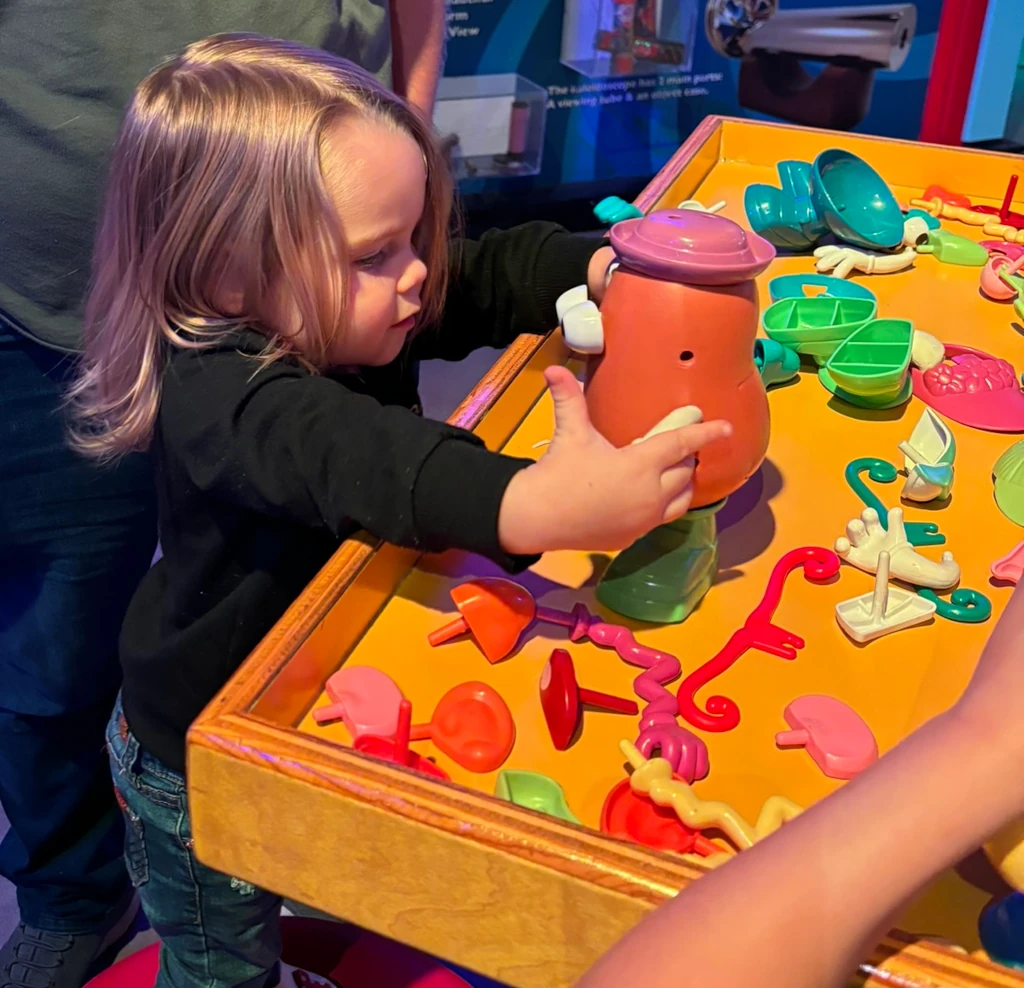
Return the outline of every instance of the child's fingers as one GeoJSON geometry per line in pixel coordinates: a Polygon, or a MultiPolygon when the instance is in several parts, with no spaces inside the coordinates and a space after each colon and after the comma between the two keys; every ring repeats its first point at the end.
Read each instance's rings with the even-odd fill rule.
{"type": "Polygon", "coordinates": [[[567,368],[559,366],[550,366],[545,371],[545,377],[554,405],[555,435],[565,438],[575,438],[588,434],[592,428],[580,384],[567,368]]]}
{"type": "Polygon", "coordinates": [[[673,465],[662,471],[660,479],[662,493],[665,498],[672,500],[691,484],[696,463],[695,457],[689,456],[677,464],[673,465]]]}
{"type": "Polygon", "coordinates": [[[685,515],[689,509],[692,502],[693,492],[692,484],[687,484],[680,493],[669,502],[664,511],[663,518],[663,523],[670,523],[685,515]]]}
{"type": "Polygon", "coordinates": [[[679,463],[700,450],[710,443],[726,438],[732,434],[731,424],[723,420],[715,420],[704,423],[699,423],[656,435],[630,448],[639,457],[643,457],[656,468],[662,470],[679,463]]]}

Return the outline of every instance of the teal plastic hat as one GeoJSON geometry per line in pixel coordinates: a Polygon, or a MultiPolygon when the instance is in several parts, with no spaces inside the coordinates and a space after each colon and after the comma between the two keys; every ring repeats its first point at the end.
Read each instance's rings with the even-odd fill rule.
{"type": "Polygon", "coordinates": [[[838,149],[829,149],[818,155],[812,166],[812,197],[816,210],[831,231],[844,242],[867,249],[893,249],[901,244],[904,231],[904,215],[891,191],[880,175],[865,161],[852,153],[838,149]]]}

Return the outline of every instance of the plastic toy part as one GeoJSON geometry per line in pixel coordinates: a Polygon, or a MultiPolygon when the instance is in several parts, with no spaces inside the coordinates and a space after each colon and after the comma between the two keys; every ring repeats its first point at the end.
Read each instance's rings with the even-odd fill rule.
{"type": "Polygon", "coordinates": [[[943,361],[945,354],[944,345],[935,337],[920,330],[914,330],[911,347],[911,364],[923,371],[929,370],[937,366],[943,361]]]}
{"type": "Polygon", "coordinates": [[[813,163],[811,177],[812,198],[816,211],[831,231],[843,242],[867,249],[891,249],[900,245],[903,237],[904,217],[898,203],[882,177],[865,161],[850,152],[831,148],[819,154],[813,163]]]}
{"type": "Polygon", "coordinates": [[[762,326],[770,340],[791,348],[799,354],[813,357],[819,365],[825,364],[843,341],[874,318],[877,306],[874,299],[837,298],[827,294],[809,298],[805,297],[788,298],[772,303],[762,315],[762,326]]]}
{"type": "Polygon", "coordinates": [[[815,269],[821,272],[828,272],[840,279],[846,279],[854,270],[866,274],[890,274],[912,267],[916,258],[916,250],[912,247],[906,247],[898,253],[868,253],[853,247],[830,244],[815,249],[815,269]]]}
{"type": "Polygon", "coordinates": [[[554,649],[542,672],[540,680],[540,695],[542,708],[555,750],[566,750],[570,745],[580,723],[582,705],[586,704],[598,709],[631,715],[638,715],[639,709],[635,701],[624,699],[596,691],[580,688],[577,682],[573,661],[569,653],[563,649],[554,649]]]}
{"type": "MultiPolygon", "coordinates": [[[[514,649],[519,636],[529,624],[523,617],[528,614],[542,622],[568,629],[570,641],[576,642],[588,639],[598,646],[613,649],[622,660],[645,669],[634,681],[634,692],[647,702],[641,713],[638,747],[649,754],[657,751],[673,765],[673,769],[689,781],[705,778],[709,768],[707,748],[703,741],[677,723],[677,700],[664,686],[680,676],[681,666],[676,657],[639,644],[628,628],[606,623],[591,615],[584,605],[578,604],[569,612],[538,606],[525,588],[503,578],[481,578],[455,588],[452,593],[453,601],[476,601],[472,623],[483,630],[491,626],[501,627],[491,640],[508,646],[497,658],[502,658],[514,649]]],[[[459,619],[431,634],[428,641],[436,646],[464,631],[459,619]]]]}
{"type": "Polygon", "coordinates": [[[911,370],[915,395],[946,418],[974,428],[997,432],[1024,432],[1024,398],[1013,367],[1007,362],[970,347],[946,344],[944,362],[926,372],[911,370]]]}
{"type": "Polygon", "coordinates": [[[722,831],[739,850],[745,850],[777,830],[802,812],[801,807],[782,796],[771,796],[765,802],[755,824],[751,825],[732,807],[722,802],[700,800],[687,783],[673,779],[670,765],[661,758],[647,760],[629,741],[621,741],[619,747],[634,770],[628,781],[633,791],[650,797],[658,806],[670,806],[685,825],[697,831],[713,827],[722,831]]]}
{"type": "Polygon", "coordinates": [[[468,682],[456,686],[447,692],[438,703],[430,723],[412,726],[410,733],[410,740],[432,740],[436,747],[464,768],[472,772],[483,773],[494,771],[503,764],[511,752],[515,738],[515,728],[511,713],[505,702],[493,688],[481,682],[468,682]]]}
{"type": "Polygon", "coordinates": [[[399,708],[402,698],[402,692],[391,678],[376,668],[364,666],[345,666],[329,678],[324,689],[332,703],[313,711],[314,719],[318,725],[342,718],[354,740],[365,734],[387,737],[393,736],[397,731],[399,708]]]}
{"type": "Polygon", "coordinates": [[[805,547],[789,551],[774,567],[762,601],[747,618],[742,627],[733,634],[717,655],[699,667],[682,682],[677,693],[679,712],[686,721],[706,731],[723,732],[735,728],[740,721],[740,712],[736,703],[728,697],[717,695],[709,697],[705,711],[696,705],[696,694],[735,663],[749,649],[754,648],[787,660],[796,659],[797,650],[805,646],[802,638],[771,623],[771,619],[781,600],[786,578],[795,569],[803,567],[805,578],[813,582],[822,582],[836,575],[840,567],[839,559],[833,552],[820,547],[805,547]]]}
{"type": "Polygon", "coordinates": [[[689,199],[681,202],[675,207],[678,209],[687,209],[714,214],[719,213],[727,204],[725,200],[721,200],[706,208],[699,200],[689,199]]]}
{"type": "Polygon", "coordinates": [[[599,201],[592,211],[600,223],[609,226],[627,219],[643,217],[643,213],[638,208],[616,196],[610,196],[599,201]]]}
{"type": "Polygon", "coordinates": [[[994,579],[1017,584],[1024,573],[1024,540],[1015,546],[1011,551],[991,564],[991,574],[994,579]]]}
{"type": "Polygon", "coordinates": [[[1024,526],[1024,439],[1012,445],[1003,452],[994,464],[992,472],[995,501],[1000,510],[1006,517],[1017,525],[1024,526]]]}
{"type": "Polygon", "coordinates": [[[873,592],[837,604],[835,610],[837,621],[848,636],[859,643],[865,643],[888,634],[925,623],[936,614],[936,604],[914,593],[890,588],[888,584],[890,565],[889,553],[884,551],[879,554],[873,592]]]}
{"type": "Polygon", "coordinates": [[[986,205],[974,205],[975,211],[997,216],[1001,222],[1015,225],[1019,227],[1024,227],[1024,214],[1012,211],[1011,207],[1015,191],[1020,177],[1015,174],[1010,177],[1000,207],[994,207],[986,205]]]}
{"type": "Polygon", "coordinates": [[[985,264],[980,274],[980,288],[987,297],[997,301],[1006,301],[1016,298],[1019,294],[1022,278],[1018,277],[1018,272],[1024,263],[1024,252],[1015,261],[1004,255],[993,255],[985,264]]]}
{"type": "Polygon", "coordinates": [[[879,754],[876,741],[869,727],[850,706],[832,697],[821,695],[807,695],[792,701],[785,709],[783,717],[791,729],[777,734],[775,740],[779,748],[803,747],[827,778],[850,780],[877,760],[879,754]]]}
{"type": "Polygon", "coordinates": [[[918,595],[935,604],[937,616],[960,623],[982,623],[991,616],[991,601],[983,594],[970,588],[959,588],[953,591],[948,602],[940,598],[929,588],[917,588],[918,595]]]}
{"type": "Polygon", "coordinates": [[[895,407],[909,399],[912,387],[908,377],[913,336],[913,326],[909,321],[893,319],[876,319],[861,327],[839,346],[819,373],[819,378],[827,390],[849,403],[862,407],[878,409],[895,407]]]}
{"type": "Polygon", "coordinates": [[[933,254],[940,262],[954,265],[982,267],[988,260],[988,252],[976,242],[947,230],[936,229],[929,232],[925,243],[917,245],[915,249],[920,254],[933,254]]]}
{"type": "Polygon", "coordinates": [[[991,960],[1007,967],[1024,970],[1024,894],[1017,892],[987,907],[980,916],[978,926],[979,936],[983,947],[991,960]]]}
{"type": "MultiPolygon", "coordinates": [[[[847,464],[844,474],[846,481],[865,506],[876,511],[883,528],[888,529],[888,510],[862,480],[860,474],[867,471],[870,478],[877,483],[890,483],[895,481],[898,475],[895,467],[887,461],[872,457],[860,457],[847,464]]],[[[930,522],[903,522],[908,541],[915,546],[940,545],[945,544],[945,536],[940,533],[937,524],[930,522]]]]}
{"type": "Polygon", "coordinates": [[[865,508],[859,517],[848,523],[845,536],[836,539],[835,552],[846,562],[872,574],[878,571],[880,555],[884,552],[889,554],[892,577],[918,587],[945,589],[955,586],[960,576],[960,568],[949,551],[943,553],[941,561],[937,563],[917,553],[906,537],[902,508],[889,509],[887,530],[881,525],[878,512],[872,508],[865,508]]]}
{"type": "Polygon", "coordinates": [[[820,297],[824,295],[834,298],[866,300],[878,304],[875,295],[867,288],[855,282],[849,282],[830,275],[816,274],[792,274],[779,276],[771,279],[768,284],[770,298],[773,303],[784,299],[820,297]],[[817,293],[808,289],[820,289],[817,293]]]}
{"type": "Polygon", "coordinates": [[[497,776],[494,793],[496,797],[509,801],[516,805],[549,815],[577,825],[581,822],[570,810],[561,786],[554,780],[540,773],[517,770],[500,770],[497,776]]]}
{"type": "Polygon", "coordinates": [[[922,210],[935,217],[959,221],[971,226],[980,227],[985,235],[991,237],[999,237],[1011,243],[1024,243],[1024,222],[1020,222],[1014,218],[1022,214],[1010,214],[1005,221],[989,212],[992,207],[980,206],[971,206],[970,200],[955,193],[950,193],[938,186],[932,186],[925,190],[922,198],[909,200],[911,206],[922,210]]]}
{"type": "Polygon", "coordinates": [[[990,240],[980,241],[980,245],[993,255],[1000,255],[1011,260],[1015,260],[1024,255],[1024,245],[1010,243],[1002,241],[990,240]]]}
{"type": "Polygon", "coordinates": [[[781,188],[760,184],[751,184],[744,192],[744,208],[751,229],[778,248],[794,251],[803,251],[812,247],[829,231],[811,200],[811,166],[805,161],[782,161],[777,167],[781,188]]]}
{"type": "Polygon", "coordinates": [[[398,724],[395,736],[390,738],[368,735],[364,735],[357,739],[353,746],[355,750],[444,781],[450,781],[449,775],[431,761],[410,750],[409,746],[410,738],[412,704],[408,700],[403,699],[400,704],[398,724]]]}
{"type": "Polygon", "coordinates": [[[587,354],[601,354],[604,349],[604,330],[600,312],[596,304],[589,299],[587,285],[579,285],[565,292],[556,301],[556,311],[566,344],[575,351],[587,354]]]}
{"type": "Polygon", "coordinates": [[[799,354],[794,350],[772,340],[757,339],[754,345],[754,361],[766,389],[789,381],[798,376],[800,364],[799,354]]]}
{"type": "Polygon", "coordinates": [[[904,455],[904,467],[908,475],[900,495],[904,499],[922,503],[948,498],[953,480],[953,468],[956,452],[956,445],[951,429],[931,410],[926,408],[914,428],[909,439],[899,444],[899,449],[904,455]]]}
{"type": "Polygon", "coordinates": [[[508,656],[514,649],[522,633],[534,620],[536,613],[535,600],[529,592],[514,582],[500,578],[485,577],[458,585],[451,592],[452,599],[460,613],[460,617],[429,634],[428,641],[434,647],[469,632],[487,659],[493,664],[508,656]]]}
{"type": "MultiPolygon", "coordinates": [[[[684,854],[693,853],[703,856],[714,856],[723,853],[723,849],[703,836],[698,830],[685,826],[670,807],[658,806],[647,796],[634,792],[628,779],[623,779],[610,790],[601,810],[600,827],[602,832],[618,839],[625,839],[651,848],[684,854]]],[[[677,775],[673,778],[681,784],[685,784],[677,775]]]]}

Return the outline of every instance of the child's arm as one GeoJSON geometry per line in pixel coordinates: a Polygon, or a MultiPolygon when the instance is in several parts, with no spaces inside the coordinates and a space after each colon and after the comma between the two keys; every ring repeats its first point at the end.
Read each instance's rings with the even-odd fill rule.
{"type": "Polygon", "coordinates": [[[991,639],[966,694],[952,710],[932,720],[864,773],[765,840],[692,885],[623,938],[579,983],[579,988],[678,988],[691,985],[758,985],[767,988],[828,988],[842,985],[912,896],[937,874],[964,858],[997,830],[1024,812],[1024,734],[1018,724],[1024,691],[1024,588],[1017,589],[991,639]]]}
{"type": "Polygon", "coordinates": [[[587,283],[594,298],[599,301],[603,292],[605,273],[614,255],[599,236],[571,234],[552,222],[531,222],[506,231],[488,231],[478,241],[458,240],[451,249],[449,290],[441,325],[425,329],[414,343],[414,355],[420,359],[460,360],[481,346],[505,347],[522,333],[545,334],[557,326],[555,301],[566,290],[587,283]]]}
{"type": "Polygon", "coordinates": [[[439,79],[444,59],[446,27],[445,19],[446,7],[444,0],[391,0],[390,16],[392,39],[394,88],[419,110],[427,122],[431,119],[439,79]]]}
{"type": "MultiPolygon", "coordinates": [[[[616,450],[591,427],[578,383],[564,367],[547,371],[556,409],[556,434],[540,464],[494,454],[469,433],[358,394],[329,378],[314,376],[284,359],[263,368],[236,350],[237,337],[215,350],[178,352],[166,373],[158,428],[163,470],[185,471],[192,484],[226,502],[281,519],[345,536],[359,526],[388,541],[428,551],[458,548],[488,556],[511,570],[529,564],[527,557],[555,548],[620,548],[651,528],[686,511],[692,491],[693,451],[729,431],[723,423],[706,423],[664,433],[635,446],[616,450]]],[[[248,344],[257,354],[266,342],[253,333],[248,344]]]]}

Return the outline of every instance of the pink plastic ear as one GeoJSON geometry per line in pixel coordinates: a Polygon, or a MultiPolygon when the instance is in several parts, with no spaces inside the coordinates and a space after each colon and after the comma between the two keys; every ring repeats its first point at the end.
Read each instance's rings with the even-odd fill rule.
{"type": "Polygon", "coordinates": [[[775,740],[780,748],[803,747],[826,776],[837,779],[851,779],[879,758],[877,744],[871,730],[858,714],[846,704],[832,697],[821,695],[808,695],[796,699],[785,708],[784,717],[791,730],[778,733],[775,740]]]}

